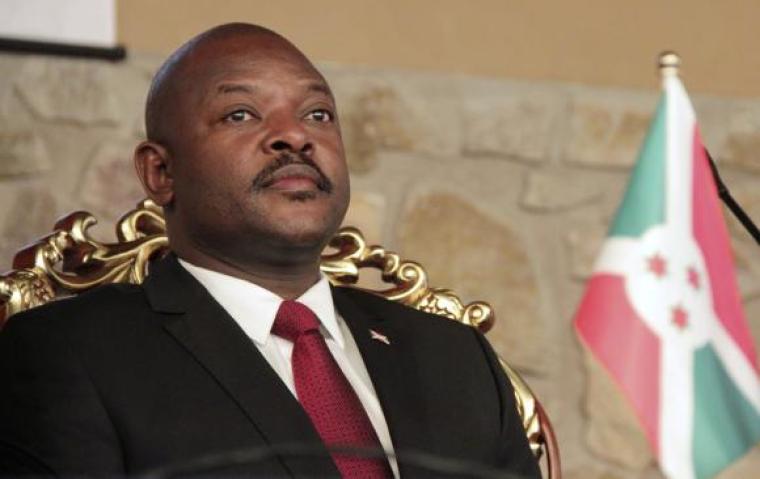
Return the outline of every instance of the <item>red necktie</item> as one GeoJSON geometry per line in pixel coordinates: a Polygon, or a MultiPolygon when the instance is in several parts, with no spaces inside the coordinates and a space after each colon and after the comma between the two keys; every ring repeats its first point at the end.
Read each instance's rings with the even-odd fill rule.
{"type": "MultiPolygon", "coordinates": [[[[307,306],[292,300],[282,301],[271,332],[293,343],[292,366],[297,397],[310,418],[325,445],[383,449],[375,431],[359,399],[330,352],[324,338],[319,330],[319,322],[315,315],[307,306]]],[[[331,455],[343,478],[392,478],[387,460],[375,458],[364,458],[332,453],[331,455]]]]}

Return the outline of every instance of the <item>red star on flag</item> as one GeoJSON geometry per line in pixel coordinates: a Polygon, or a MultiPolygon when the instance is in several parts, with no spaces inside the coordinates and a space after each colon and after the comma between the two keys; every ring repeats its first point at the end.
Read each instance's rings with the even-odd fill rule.
{"type": "Polygon", "coordinates": [[[687,272],[689,285],[690,284],[695,290],[699,290],[701,283],[699,274],[695,268],[693,266],[689,267],[687,272]]]}
{"type": "Polygon", "coordinates": [[[685,329],[688,325],[689,320],[688,319],[688,312],[680,305],[672,309],[672,322],[681,330],[685,329]]]}
{"type": "Polygon", "coordinates": [[[653,273],[656,277],[661,278],[666,274],[667,267],[665,259],[658,253],[656,253],[647,259],[647,267],[649,271],[653,273]]]}

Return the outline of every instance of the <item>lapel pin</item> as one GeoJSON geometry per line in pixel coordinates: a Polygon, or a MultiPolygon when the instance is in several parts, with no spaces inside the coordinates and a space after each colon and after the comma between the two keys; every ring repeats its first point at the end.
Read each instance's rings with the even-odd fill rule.
{"type": "Polygon", "coordinates": [[[387,336],[380,333],[372,329],[370,329],[371,339],[381,342],[387,345],[390,345],[390,342],[387,336]]]}

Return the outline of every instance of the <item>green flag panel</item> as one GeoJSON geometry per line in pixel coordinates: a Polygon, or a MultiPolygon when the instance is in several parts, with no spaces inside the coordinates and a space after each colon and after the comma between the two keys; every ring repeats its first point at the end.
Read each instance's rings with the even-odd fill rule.
{"type": "Polygon", "coordinates": [[[637,237],[654,225],[664,223],[665,214],[666,128],[666,103],[664,95],[660,100],[652,123],[649,129],[631,176],[626,193],[609,231],[609,236],[620,236],[637,237]]]}
{"type": "Polygon", "coordinates": [[[693,441],[694,468],[697,479],[709,478],[745,453],[755,444],[760,441],[760,414],[747,400],[729,376],[710,343],[695,351],[694,364],[694,405],[695,409],[693,441]]]}

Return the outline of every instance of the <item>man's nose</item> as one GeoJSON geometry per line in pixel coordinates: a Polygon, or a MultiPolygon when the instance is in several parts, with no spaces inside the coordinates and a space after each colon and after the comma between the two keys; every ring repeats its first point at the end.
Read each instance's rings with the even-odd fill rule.
{"type": "Polygon", "coordinates": [[[313,145],[305,128],[296,118],[270,118],[269,132],[264,140],[263,147],[267,153],[278,153],[282,152],[299,153],[312,153],[313,145]]]}

